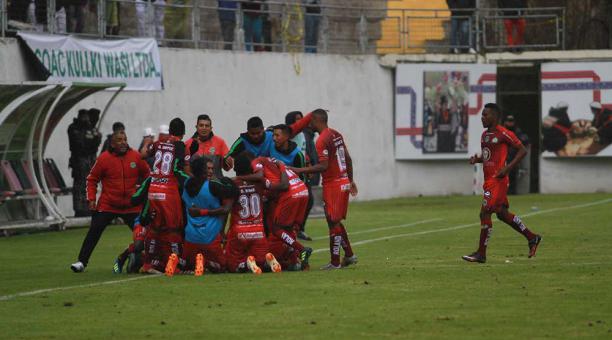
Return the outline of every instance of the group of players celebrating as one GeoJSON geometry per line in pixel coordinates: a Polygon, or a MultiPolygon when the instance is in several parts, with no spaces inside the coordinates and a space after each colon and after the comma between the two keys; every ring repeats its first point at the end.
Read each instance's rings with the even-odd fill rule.
{"type": "MultiPolygon", "coordinates": [[[[138,209],[138,216],[118,215],[133,220],[133,242],[116,260],[113,271],[121,273],[127,260],[127,272],[162,273],[171,276],[178,272],[201,275],[205,272],[250,272],[254,273],[308,270],[312,249],[301,244],[296,236],[303,229],[312,195],[304,180],[304,175],[318,173],[322,176],[324,210],[329,229],[329,245],[331,261],[321,269],[337,269],[358,263],[342,221],[346,218],[349,195],[357,196],[357,187],[353,179],[352,160],[341,133],[328,127],[328,112],[319,108],[290,125],[280,124],[266,130],[260,117],[249,118],[246,130],[229,149],[209,132],[203,144],[191,139],[184,145],[185,124],[177,117],[170,122],[169,134],[144,144],[140,154],[127,152],[126,134],[114,133],[110,150],[101,154],[88,177],[88,199],[92,208],[96,210],[79,255],[79,261],[70,266],[73,271],[82,272],[104,228],[118,212],[108,203],[109,197],[119,196],[119,206],[125,204],[120,191],[111,192],[102,178],[103,189],[100,199],[96,205],[96,185],[106,170],[110,179],[117,166],[108,165],[112,156],[119,157],[121,177],[131,170],[136,178],[141,172],[143,159],[151,159],[151,170],[146,172],[147,178],[131,196],[130,209],[138,209]],[[313,165],[305,164],[298,147],[287,142],[307,127],[319,134],[315,147],[319,162],[313,165]],[[222,156],[219,161],[197,153],[202,147],[217,151],[222,156]],[[220,166],[227,171],[234,169],[236,177],[230,178],[221,176],[220,166]],[[228,215],[230,222],[226,233],[225,228],[228,215]],[[340,260],[341,247],[345,256],[340,260]],[[139,159],[129,163],[130,157],[139,159]]],[[[491,235],[493,214],[525,237],[528,242],[529,257],[534,257],[542,237],[528,229],[521,219],[510,211],[507,196],[509,171],[525,157],[527,150],[512,132],[499,125],[501,110],[495,103],[488,103],[483,110],[481,120],[485,130],[481,137],[481,154],[470,157],[470,164],[482,163],[484,172],[484,198],[480,213],[481,227],[478,250],[462,257],[464,261],[486,263],[486,250],[491,235]],[[517,149],[517,155],[507,164],[508,147],[517,149]]],[[[210,118],[206,115],[202,126],[211,129],[210,118]]]]}
{"type": "MultiPolygon", "coordinates": [[[[331,262],[321,269],[337,269],[357,263],[357,257],[353,254],[348,236],[342,220],[346,218],[349,196],[358,194],[353,177],[352,161],[342,135],[328,126],[328,112],[318,108],[290,125],[282,124],[266,129],[258,116],[248,119],[246,133],[241,134],[229,151],[222,142],[210,149],[222,155],[220,159],[196,152],[202,145],[191,139],[185,144],[182,140],[185,133],[185,124],[180,118],[170,121],[168,135],[160,136],[157,141],[147,140],[141,149],[141,158],[150,160],[150,172],[131,197],[130,204],[140,210],[132,224],[133,243],[116,259],[113,270],[117,273],[126,272],[164,273],[169,276],[179,273],[201,275],[205,273],[250,272],[254,273],[308,270],[312,249],[301,244],[297,237],[307,218],[312,194],[305,182],[306,175],[320,172],[322,179],[324,209],[329,228],[331,262]],[[319,162],[313,166],[296,160],[304,159],[298,147],[288,141],[307,127],[320,134],[315,146],[319,162]],[[235,178],[222,177],[220,167],[227,171],[235,170],[235,178]],[[340,259],[340,247],[344,250],[344,259],[340,259]],[[229,215],[229,228],[225,229],[229,215]]],[[[92,219],[92,225],[81,250],[78,261],[70,268],[77,273],[84,270],[92,250],[99,237],[89,237],[94,225],[93,218],[103,212],[97,210],[92,219]]],[[[125,136],[116,132],[111,143],[116,147],[125,136]]],[[[88,191],[98,183],[88,178],[88,191]]],[[[204,142],[214,144],[213,135],[204,142]]],[[[92,173],[99,173],[95,164],[92,173]]],[[[104,196],[105,186],[102,180],[102,191],[104,196]]],[[[206,117],[207,123],[211,127],[210,118],[206,117]]]]}

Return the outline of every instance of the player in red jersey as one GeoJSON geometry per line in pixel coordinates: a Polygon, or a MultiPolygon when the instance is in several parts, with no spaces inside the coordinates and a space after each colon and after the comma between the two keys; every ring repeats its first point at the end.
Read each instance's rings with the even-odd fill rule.
{"type": "Polygon", "coordinates": [[[483,110],[481,119],[483,127],[487,129],[481,136],[481,144],[482,152],[481,156],[475,155],[470,158],[470,164],[483,163],[484,181],[484,200],[482,204],[480,213],[481,227],[479,247],[476,252],[462,257],[465,261],[482,263],[486,262],[486,252],[487,244],[491,234],[492,226],[491,216],[494,212],[500,221],[504,222],[520,233],[528,240],[529,252],[529,258],[535,256],[537,248],[542,238],[541,236],[533,233],[528,229],[519,217],[510,212],[507,194],[509,183],[508,173],[523,159],[527,151],[516,135],[499,124],[501,113],[499,107],[493,103],[488,103],[483,110]],[[506,161],[508,147],[519,149],[514,159],[507,165],[506,161]]]}
{"type": "MultiPolygon", "coordinates": [[[[185,132],[185,124],[181,119],[175,118],[170,122],[169,131],[170,135],[166,138],[158,140],[147,148],[146,157],[155,157],[150,178],[143,185],[141,190],[148,190],[147,197],[151,210],[156,212],[150,224],[145,243],[145,263],[142,271],[153,272],[164,270],[169,255],[176,254],[180,257],[183,229],[185,225],[180,190],[183,182],[188,176],[184,173],[185,161],[189,159],[185,152],[185,144],[181,141],[185,132]]],[[[139,195],[138,191],[135,196],[139,195]]]]}
{"type": "MultiPolygon", "coordinates": [[[[263,187],[260,183],[236,178],[235,183],[241,193],[233,205],[230,221],[230,227],[225,248],[227,268],[229,272],[244,272],[249,270],[255,274],[261,274],[263,265],[267,265],[269,269],[275,272],[281,272],[281,267],[272,254],[268,252],[268,245],[264,230],[263,217],[263,187]]],[[[240,154],[235,160],[234,166],[237,176],[247,176],[253,173],[249,159],[244,154],[240,154]]]]}
{"type": "MultiPolygon", "coordinates": [[[[267,157],[259,157],[251,160],[251,165],[256,175],[265,181],[266,190],[267,206],[267,225],[269,229],[268,241],[271,251],[285,269],[294,270],[304,270],[309,268],[309,258],[312,253],[312,248],[304,247],[297,239],[296,231],[303,224],[308,204],[308,189],[296,173],[286,167],[283,163],[267,157]]],[[[251,153],[245,153],[250,160],[254,157],[251,153]]]]}
{"type": "Polygon", "coordinates": [[[301,168],[291,168],[297,173],[322,173],[323,198],[326,216],[329,227],[331,262],[321,269],[339,269],[345,266],[357,263],[357,256],[353,253],[347,233],[342,221],[346,218],[349,198],[349,194],[356,196],[358,192],[357,187],[353,179],[353,172],[352,161],[342,135],[337,131],[328,127],[328,115],[326,110],[316,109],[312,114],[310,125],[313,130],[319,133],[319,137],[316,143],[316,148],[319,159],[319,163],[313,166],[301,168]],[[345,258],[340,263],[340,247],[344,248],[345,258]]]}

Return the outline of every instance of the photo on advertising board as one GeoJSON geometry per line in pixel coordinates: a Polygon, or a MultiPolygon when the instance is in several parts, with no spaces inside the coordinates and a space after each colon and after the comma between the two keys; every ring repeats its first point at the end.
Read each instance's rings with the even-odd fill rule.
{"type": "Polygon", "coordinates": [[[547,63],[542,65],[542,136],[543,156],[548,157],[612,156],[612,63],[547,63]]]}
{"type": "Polygon", "coordinates": [[[395,154],[397,160],[452,159],[468,160],[469,154],[480,153],[480,139],[483,129],[480,117],[484,105],[489,102],[495,102],[496,94],[496,64],[435,64],[407,63],[397,65],[395,83],[395,154]]]}
{"type": "Polygon", "coordinates": [[[456,152],[467,153],[468,136],[469,72],[465,71],[434,71],[430,72],[424,71],[423,122],[423,153],[452,153],[456,152]]]}

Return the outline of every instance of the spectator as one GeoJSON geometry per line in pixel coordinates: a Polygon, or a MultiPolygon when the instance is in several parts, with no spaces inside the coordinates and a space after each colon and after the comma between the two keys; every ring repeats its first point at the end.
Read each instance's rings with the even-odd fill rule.
{"type": "Polygon", "coordinates": [[[85,15],[85,9],[88,3],[88,0],[65,0],[65,6],[67,14],[67,22],[68,32],[82,33],[84,29],[85,15]]]}
{"type": "Polygon", "coordinates": [[[89,230],[82,244],[77,261],[70,266],[74,272],[83,272],[93,251],[106,227],[117,217],[121,217],[132,230],[137,214],[141,211],[141,206],[133,206],[130,201],[131,197],[136,191],[138,185],[149,176],[149,169],[145,161],[141,159],[139,153],[128,147],[126,133],[121,131],[112,135],[110,148],[99,156],[87,178],[87,193],[88,207],[93,213],[89,230]],[[97,187],[101,182],[102,188],[101,194],[96,203],[97,187]]]}
{"type": "Polygon", "coordinates": [[[109,150],[109,149],[111,142],[112,135],[118,132],[125,132],[125,127],[123,123],[121,122],[114,122],[112,126],[112,133],[107,135],[107,137],[104,142],[102,148],[101,153],[105,152],[105,151],[109,150]]]}
{"type": "MultiPolygon", "coordinates": [[[[66,13],[66,6],[70,0],[56,0],[56,5],[54,17],[54,33],[59,34],[64,34],[67,32],[66,13]]],[[[47,25],[47,0],[35,0],[35,4],[34,9],[35,14],[36,24],[47,25]]]]}
{"type": "Polygon", "coordinates": [[[136,10],[138,35],[141,37],[146,37],[153,36],[161,43],[165,36],[164,20],[165,14],[165,0],[136,0],[135,8],[136,10]],[[152,21],[147,22],[147,11],[149,6],[153,6],[153,16],[152,21]]]}
{"type": "MultiPolygon", "coordinates": [[[[504,123],[504,127],[514,133],[522,143],[525,147],[529,149],[529,139],[527,135],[517,126],[514,115],[510,114],[505,117],[504,123]]],[[[509,184],[508,193],[512,195],[517,194],[516,183],[520,166],[516,166],[509,173],[509,184]]],[[[516,155],[518,150],[514,148],[508,148],[507,161],[505,162],[509,163],[513,160],[516,155]]]]}
{"type": "Polygon", "coordinates": [[[238,10],[238,4],[237,0],[218,0],[218,12],[222,36],[224,43],[224,50],[232,50],[235,32],[236,20],[236,13],[238,10]]]}
{"type": "Polygon", "coordinates": [[[76,217],[85,216],[89,216],[90,214],[85,194],[86,178],[94,163],[98,148],[101,141],[101,137],[91,120],[89,110],[80,109],[73,123],[68,126],[69,147],[71,153],[69,161],[69,166],[72,170],[73,184],[73,207],[76,217]]]}
{"type": "Polygon", "coordinates": [[[451,28],[450,39],[451,51],[452,53],[467,52],[476,53],[472,47],[475,43],[471,40],[472,36],[470,26],[471,18],[473,18],[473,10],[476,6],[475,0],[447,0],[448,7],[451,11],[451,28]]]}
{"type": "Polygon", "coordinates": [[[307,53],[317,53],[318,38],[320,17],[321,13],[320,0],[302,0],[305,7],[305,39],[304,37],[305,51],[307,53]]]}
{"type": "Polygon", "coordinates": [[[262,16],[263,12],[262,7],[262,1],[258,0],[242,0],[241,4],[243,12],[243,28],[245,37],[246,51],[261,51],[263,50],[261,45],[263,32],[263,20],[262,16]]]}
{"type": "Polygon", "coordinates": [[[106,1],[106,13],[105,11],[106,18],[106,35],[119,35],[120,31],[120,3],[113,1],[106,1]]]}
{"type": "MultiPolygon", "coordinates": [[[[206,156],[213,161],[214,167],[214,173],[217,178],[221,178],[222,176],[223,158],[228,154],[229,149],[225,141],[220,137],[214,134],[212,130],[212,120],[208,115],[204,114],[198,116],[196,124],[196,133],[185,143],[188,154],[192,157],[196,155],[201,156],[206,156]]],[[[230,169],[227,166],[226,169],[230,169]]]]}
{"type": "Polygon", "coordinates": [[[498,6],[503,9],[508,9],[501,11],[506,18],[504,18],[504,24],[506,33],[507,45],[509,46],[524,45],[524,34],[526,23],[525,19],[521,17],[521,9],[527,8],[527,0],[498,0],[498,6]],[[514,37],[514,31],[516,28],[516,37],[514,37]]]}

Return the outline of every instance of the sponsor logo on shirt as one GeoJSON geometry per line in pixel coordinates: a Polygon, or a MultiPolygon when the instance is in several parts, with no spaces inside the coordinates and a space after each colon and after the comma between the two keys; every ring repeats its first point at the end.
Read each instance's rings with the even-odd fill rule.
{"type": "Polygon", "coordinates": [[[164,193],[149,193],[148,195],[148,199],[151,200],[165,201],[166,199],[166,194],[164,193]]]}

